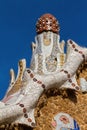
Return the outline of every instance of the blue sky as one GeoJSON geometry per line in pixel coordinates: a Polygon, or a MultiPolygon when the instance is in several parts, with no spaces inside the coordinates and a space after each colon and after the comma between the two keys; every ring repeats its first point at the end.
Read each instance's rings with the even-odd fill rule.
{"type": "Polygon", "coordinates": [[[0,0],[0,100],[4,96],[5,92],[8,87],[10,79],[9,74],[10,67],[11,68],[13,68],[17,74],[17,65],[19,60],[23,58],[26,58],[27,62],[27,67],[29,67],[31,56],[31,42],[34,41],[34,38],[36,34],[35,29],[35,25],[37,20],[42,14],[46,13],[50,13],[54,15],[58,20],[60,24],[61,29],[60,32],[61,40],[63,40],[63,38],[66,42],[68,39],[72,39],[82,46],[87,46],[87,0],[30,0],[0,0]]]}

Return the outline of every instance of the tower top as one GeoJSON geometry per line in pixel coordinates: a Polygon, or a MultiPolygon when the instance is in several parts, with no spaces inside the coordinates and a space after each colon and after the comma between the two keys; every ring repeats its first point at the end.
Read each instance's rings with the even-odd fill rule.
{"type": "Polygon", "coordinates": [[[60,29],[59,24],[56,18],[51,14],[47,13],[47,14],[42,15],[38,20],[36,24],[36,30],[37,34],[39,34],[43,32],[44,31],[51,31],[58,34],[60,29]]]}

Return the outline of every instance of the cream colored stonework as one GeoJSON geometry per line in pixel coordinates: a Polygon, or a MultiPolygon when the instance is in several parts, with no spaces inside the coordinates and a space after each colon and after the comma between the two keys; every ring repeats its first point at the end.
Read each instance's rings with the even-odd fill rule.
{"type": "Polygon", "coordinates": [[[19,61],[17,78],[15,78],[14,72],[11,68],[11,81],[9,85],[8,89],[4,97],[0,102],[0,121],[1,129],[5,129],[3,127],[7,129],[17,128],[22,130],[22,128],[25,129],[25,126],[29,128],[30,127],[31,127],[35,130],[52,130],[51,122],[55,115],[56,114],[63,112],[68,114],[77,121],[79,125],[81,130],[86,130],[87,126],[87,113],[86,115],[87,107],[87,53],[87,48],[83,48],[78,45],[78,44],[71,40],[67,40],[67,51],[65,55],[64,50],[64,41],[60,42],[59,35],[50,31],[51,32],[47,31],[37,35],[35,39],[35,43],[33,43],[33,53],[31,61],[31,66],[30,68],[26,68],[26,60],[24,59],[19,61]],[[12,125],[7,125],[7,124],[11,124],[12,125]],[[17,127],[15,126],[13,125],[17,125],[17,127]],[[21,127],[23,125],[24,127],[21,127]]]}

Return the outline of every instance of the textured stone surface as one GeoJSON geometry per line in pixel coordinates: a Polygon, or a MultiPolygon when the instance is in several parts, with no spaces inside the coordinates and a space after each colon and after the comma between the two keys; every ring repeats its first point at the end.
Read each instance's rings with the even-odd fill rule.
{"type": "Polygon", "coordinates": [[[36,32],[38,33],[42,33],[44,31],[51,31],[57,33],[59,32],[59,24],[57,20],[53,15],[49,14],[45,14],[41,16],[38,20],[36,24],[36,32]]]}
{"type": "Polygon", "coordinates": [[[87,82],[87,60],[85,63],[81,64],[78,70],[77,71],[77,80],[78,84],[80,84],[79,80],[81,79],[79,78],[85,78],[87,82]]]}
{"type": "MultiPolygon", "coordinates": [[[[39,106],[41,107],[40,110],[37,108],[38,116],[36,116],[37,126],[39,130],[52,130],[51,123],[52,119],[54,116],[56,114],[60,112],[64,112],[70,114],[78,123],[81,129],[81,130],[86,130],[87,128],[85,129],[85,128],[87,125],[87,117],[86,113],[87,109],[87,94],[84,94],[80,93],[70,90],[62,90],[60,91],[56,89],[55,90],[51,90],[48,95],[46,100],[45,105],[44,104],[42,108],[40,105],[39,106]]],[[[36,130],[37,130],[37,128],[33,129],[36,130]]]]}
{"type": "MultiPolygon", "coordinates": [[[[37,127],[32,130],[52,130],[51,122],[53,117],[55,117],[53,116],[59,112],[64,112],[70,114],[78,123],[81,129],[82,130],[87,130],[87,112],[86,114],[87,108],[87,94],[84,94],[80,93],[70,90],[62,90],[60,91],[56,89],[55,90],[51,90],[49,91],[41,97],[36,109],[35,113],[37,125],[37,127]]],[[[6,128],[5,126],[6,130],[8,130],[8,128],[12,130],[14,130],[10,127],[13,127],[14,129],[15,130],[31,130],[30,128],[23,126],[18,126],[20,127],[16,126],[15,127],[13,126],[9,126],[6,128]]],[[[0,130],[5,130],[4,128],[0,130]]]]}
{"type": "MultiPolygon", "coordinates": [[[[33,130],[52,130],[51,122],[53,117],[59,112],[64,112],[69,114],[76,120],[79,125],[81,129],[82,130],[87,130],[87,93],[84,93],[76,92],[73,90],[68,89],[64,90],[52,89],[50,90],[49,90],[41,96],[36,108],[35,112],[35,116],[37,125],[33,130]]],[[[78,84],[79,82],[79,78],[81,77],[85,77],[83,78],[87,79],[87,61],[86,63],[81,65],[79,69],[78,68],[77,76],[78,84]]],[[[31,128],[24,126],[20,125],[16,126],[11,125],[1,126],[0,130],[32,130],[31,128]]]]}

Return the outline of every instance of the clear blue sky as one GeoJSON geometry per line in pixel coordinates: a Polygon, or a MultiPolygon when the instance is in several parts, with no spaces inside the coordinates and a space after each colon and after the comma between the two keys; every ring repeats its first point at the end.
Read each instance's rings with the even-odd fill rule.
{"type": "Polygon", "coordinates": [[[59,21],[61,29],[60,31],[61,41],[63,38],[66,42],[68,39],[72,39],[82,46],[86,46],[87,48],[87,0],[30,0],[0,0],[0,100],[3,97],[8,86],[10,80],[9,73],[10,68],[13,68],[17,74],[17,65],[19,60],[23,58],[26,58],[27,62],[27,67],[29,67],[29,65],[31,57],[31,42],[34,41],[34,38],[36,34],[35,29],[35,25],[37,20],[42,14],[46,13],[50,13],[54,15],[59,21]]]}

